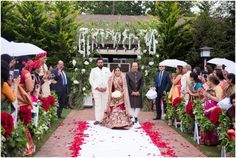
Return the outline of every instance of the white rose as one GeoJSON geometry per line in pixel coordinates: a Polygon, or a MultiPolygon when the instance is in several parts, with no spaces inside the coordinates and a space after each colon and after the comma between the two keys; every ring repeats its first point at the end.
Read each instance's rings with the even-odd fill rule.
{"type": "Polygon", "coordinates": [[[148,63],[150,64],[149,65],[151,66],[155,63],[152,61],[148,63]]]}
{"type": "Polygon", "coordinates": [[[144,68],[144,66],[141,66],[142,71],[144,68]]]}
{"type": "Polygon", "coordinates": [[[74,58],[72,61],[73,66],[75,66],[77,62],[76,61],[74,58]]]}
{"type": "Polygon", "coordinates": [[[138,60],[141,60],[142,57],[139,55],[137,57],[138,60]]]}
{"type": "Polygon", "coordinates": [[[74,71],[78,71],[78,68],[75,68],[74,71]]]}
{"type": "Polygon", "coordinates": [[[148,71],[146,69],[145,71],[145,76],[149,75],[148,74],[148,71]]]}
{"type": "Polygon", "coordinates": [[[86,89],[84,86],[82,90],[85,91],[86,89]]]}
{"type": "Polygon", "coordinates": [[[79,81],[75,80],[72,82],[75,84],[79,84],[79,81]]]}
{"type": "Polygon", "coordinates": [[[93,60],[93,58],[89,58],[89,62],[92,62],[93,60]]]}
{"type": "Polygon", "coordinates": [[[145,53],[148,51],[146,49],[142,51],[145,53]]]}
{"type": "Polygon", "coordinates": [[[89,65],[89,62],[87,61],[84,62],[85,65],[89,65]]]}
{"type": "Polygon", "coordinates": [[[82,74],[86,72],[86,70],[85,69],[81,69],[82,74]]]}
{"type": "Polygon", "coordinates": [[[159,58],[159,54],[157,54],[156,57],[159,58]]]}

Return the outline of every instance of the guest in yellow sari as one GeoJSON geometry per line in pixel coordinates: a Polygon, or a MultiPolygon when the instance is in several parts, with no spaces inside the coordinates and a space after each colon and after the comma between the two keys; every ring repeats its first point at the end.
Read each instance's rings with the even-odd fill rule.
{"type": "Polygon", "coordinates": [[[177,66],[176,69],[176,77],[172,79],[172,86],[168,97],[171,103],[173,103],[173,100],[176,98],[181,96],[181,79],[183,72],[183,67],[181,66],[177,66]]]}
{"type": "Polygon", "coordinates": [[[109,128],[125,128],[125,129],[130,127],[132,123],[131,120],[132,116],[130,114],[130,105],[128,91],[125,75],[122,73],[120,67],[117,67],[113,70],[112,75],[109,79],[108,84],[108,88],[109,92],[108,97],[108,102],[104,117],[101,123],[101,125],[102,125],[109,128]]]}

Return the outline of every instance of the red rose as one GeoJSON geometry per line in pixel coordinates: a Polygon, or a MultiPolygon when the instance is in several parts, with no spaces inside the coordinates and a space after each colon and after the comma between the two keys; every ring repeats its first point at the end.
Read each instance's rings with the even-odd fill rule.
{"type": "Polygon", "coordinates": [[[3,134],[6,139],[12,132],[14,127],[13,117],[9,114],[6,112],[1,112],[1,125],[4,129],[5,130],[4,134],[3,134]]]}
{"type": "Polygon", "coordinates": [[[30,106],[25,105],[27,106],[20,106],[19,114],[20,116],[21,121],[26,125],[30,123],[32,118],[32,115],[31,108],[28,107],[30,106]]]}
{"type": "Polygon", "coordinates": [[[210,122],[211,120],[212,124],[217,125],[219,124],[218,120],[220,115],[221,115],[222,111],[220,107],[217,107],[211,111],[210,116],[210,122]]]}
{"type": "Polygon", "coordinates": [[[227,132],[228,137],[230,141],[234,141],[235,139],[235,130],[231,129],[230,128],[227,132]]]}
{"type": "Polygon", "coordinates": [[[49,95],[48,97],[48,101],[50,105],[51,106],[55,105],[55,98],[53,96],[49,95]]]}
{"type": "Polygon", "coordinates": [[[173,100],[172,105],[173,107],[177,108],[182,101],[182,98],[181,97],[177,97],[173,100]]]}
{"type": "Polygon", "coordinates": [[[49,104],[48,98],[41,98],[42,106],[42,108],[46,111],[48,111],[50,107],[50,102],[49,104]]]}
{"type": "Polygon", "coordinates": [[[186,113],[190,115],[192,118],[194,116],[193,111],[193,102],[192,101],[188,101],[188,102],[186,106],[186,113]]]}

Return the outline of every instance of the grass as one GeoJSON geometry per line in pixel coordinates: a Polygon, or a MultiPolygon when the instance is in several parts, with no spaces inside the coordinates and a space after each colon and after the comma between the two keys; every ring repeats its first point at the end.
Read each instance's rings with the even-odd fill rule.
{"type": "MultiPolygon", "coordinates": [[[[36,146],[36,152],[31,156],[33,157],[39,150],[43,145],[49,138],[53,132],[57,129],[59,125],[64,119],[56,119],[53,123],[52,121],[51,127],[44,135],[40,140],[34,139],[34,143],[36,146]]],[[[65,117],[70,113],[71,109],[63,109],[62,114],[63,117],[65,117]]]]}
{"type": "Polygon", "coordinates": [[[197,144],[197,142],[193,140],[193,134],[191,134],[185,133],[180,131],[180,129],[173,127],[172,128],[176,131],[189,142],[203,153],[208,157],[220,157],[221,151],[220,147],[218,146],[209,146],[201,145],[197,144]]]}

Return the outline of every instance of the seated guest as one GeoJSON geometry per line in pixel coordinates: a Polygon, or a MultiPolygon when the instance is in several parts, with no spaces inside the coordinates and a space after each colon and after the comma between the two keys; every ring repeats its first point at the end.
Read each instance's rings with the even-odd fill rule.
{"type": "Polygon", "coordinates": [[[192,84],[193,82],[192,88],[189,87],[187,90],[187,91],[191,97],[195,97],[199,96],[198,90],[199,91],[202,87],[202,83],[198,76],[198,74],[194,72],[191,72],[190,75],[190,80],[192,84]]]}
{"type": "Polygon", "coordinates": [[[202,89],[201,92],[201,94],[205,97],[204,102],[204,109],[206,113],[207,116],[208,112],[214,109],[218,102],[222,100],[223,95],[223,91],[221,87],[219,85],[219,81],[214,75],[210,75],[208,78],[208,82],[209,90],[206,91],[202,89]]]}
{"type": "Polygon", "coordinates": [[[232,94],[230,97],[230,102],[232,106],[227,110],[227,114],[230,119],[233,126],[232,128],[235,128],[235,94],[232,94]]]}
{"type": "Polygon", "coordinates": [[[223,75],[222,70],[216,70],[216,74],[215,74],[219,81],[220,81],[219,86],[221,86],[222,89],[224,94],[225,94],[226,89],[228,86],[228,84],[223,75]]]}
{"type": "Polygon", "coordinates": [[[228,86],[225,91],[225,96],[228,97],[229,97],[233,94],[235,94],[235,75],[233,73],[229,73],[227,76],[226,80],[228,84],[228,86]]]}

